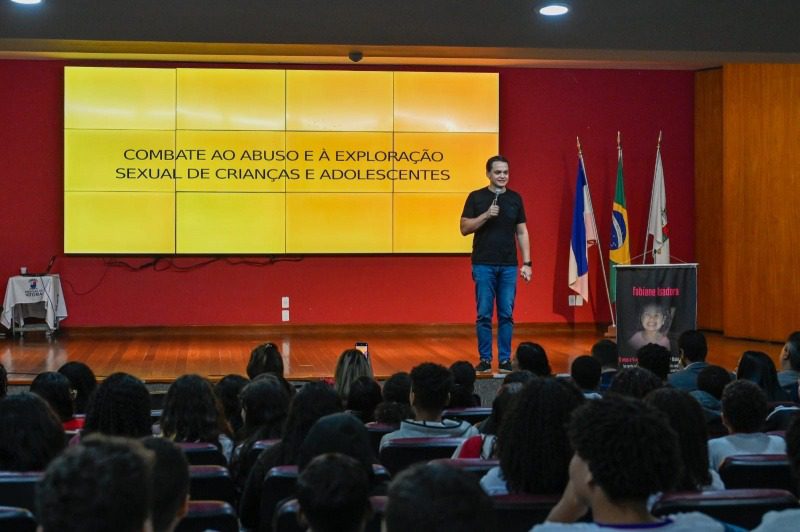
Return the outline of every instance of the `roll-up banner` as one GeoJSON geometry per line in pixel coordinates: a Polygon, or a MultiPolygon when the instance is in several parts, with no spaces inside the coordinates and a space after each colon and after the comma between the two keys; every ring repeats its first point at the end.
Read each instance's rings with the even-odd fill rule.
{"type": "Polygon", "coordinates": [[[682,332],[696,328],[697,316],[697,263],[685,264],[653,265],[617,265],[617,295],[616,299],[617,321],[617,337],[621,367],[635,366],[638,361],[636,354],[638,349],[650,343],[662,345],[671,351],[671,370],[678,369],[679,353],[677,341],[682,332]]]}

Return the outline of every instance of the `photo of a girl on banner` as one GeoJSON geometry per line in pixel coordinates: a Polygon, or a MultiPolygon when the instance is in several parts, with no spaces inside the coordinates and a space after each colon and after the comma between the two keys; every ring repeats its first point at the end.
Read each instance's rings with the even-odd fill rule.
{"type": "Polygon", "coordinates": [[[639,315],[639,319],[640,329],[629,338],[628,342],[633,350],[637,350],[645,345],[652,343],[659,345],[671,350],[671,344],[669,336],[668,336],[673,315],[675,308],[670,309],[664,304],[657,302],[650,302],[644,306],[639,315]]]}

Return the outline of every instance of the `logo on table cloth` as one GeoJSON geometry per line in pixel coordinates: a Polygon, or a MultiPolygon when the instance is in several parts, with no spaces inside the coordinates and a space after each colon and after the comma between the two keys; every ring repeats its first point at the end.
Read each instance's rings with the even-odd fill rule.
{"type": "Polygon", "coordinates": [[[31,298],[39,298],[43,297],[44,293],[44,288],[40,284],[38,279],[30,279],[28,282],[29,288],[24,291],[26,297],[31,298]]]}
{"type": "Polygon", "coordinates": [[[30,290],[36,290],[37,286],[37,280],[35,279],[31,279],[29,282],[29,286],[30,290]]]}

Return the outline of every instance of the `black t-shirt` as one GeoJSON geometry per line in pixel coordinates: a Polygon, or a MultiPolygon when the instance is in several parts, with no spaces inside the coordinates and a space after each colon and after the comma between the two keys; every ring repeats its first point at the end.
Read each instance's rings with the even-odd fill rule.
{"type": "MultiPolygon", "coordinates": [[[[474,233],[473,241],[472,264],[502,265],[517,265],[516,225],[527,222],[521,195],[507,188],[498,198],[499,216],[490,219],[474,233]]],[[[465,218],[474,218],[487,211],[495,198],[495,194],[486,187],[470,193],[466,201],[461,215],[465,218]]]]}

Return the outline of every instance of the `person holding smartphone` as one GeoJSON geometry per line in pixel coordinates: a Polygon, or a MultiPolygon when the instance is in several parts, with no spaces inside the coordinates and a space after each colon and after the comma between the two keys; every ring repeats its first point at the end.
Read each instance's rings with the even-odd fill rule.
{"type": "Polygon", "coordinates": [[[518,273],[527,283],[533,275],[529,239],[524,208],[521,195],[507,188],[509,177],[509,161],[501,155],[495,155],[486,161],[486,175],[489,180],[489,186],[471,192],[467,198],[460,220],[460,232],[465,236],[473,233],[472,274],[475,285],[477,310],[476,329],[480,362],[475,366],[476,372],[490,372],[492,363],[492,317],[496,303],[498,319],[498,356],[500,372],[512,372],[511,358],[511,342],[513,331],[513,311],[517,278],[517,243],[521,251],[523,264],[518,273]]]}

